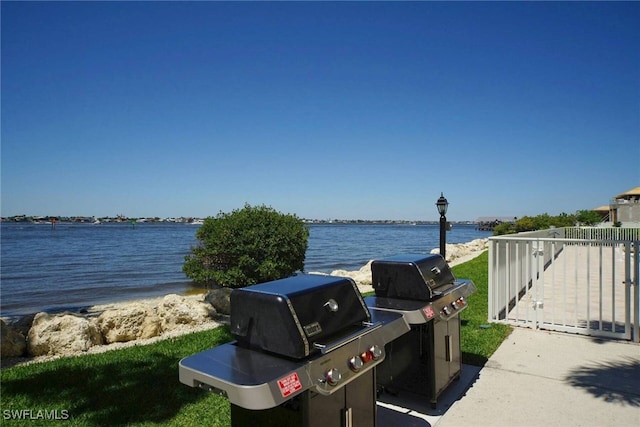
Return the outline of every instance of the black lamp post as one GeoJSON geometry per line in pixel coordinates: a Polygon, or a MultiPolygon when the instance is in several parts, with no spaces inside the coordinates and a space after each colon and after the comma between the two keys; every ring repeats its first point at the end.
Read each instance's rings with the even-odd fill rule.
{"type": "Polygon", "coordinates": [[[441,191],[441,195],[436,203],[437,209],[440,215],[440,253],[442,257],[446,260],[446,214],[448,206],[448,202],[441,191]]]}

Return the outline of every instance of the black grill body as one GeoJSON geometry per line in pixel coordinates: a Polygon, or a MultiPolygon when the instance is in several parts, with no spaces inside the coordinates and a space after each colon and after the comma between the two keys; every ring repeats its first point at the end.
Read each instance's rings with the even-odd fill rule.
{"type": "Polygon", "coordinates": [[[293,277],[235,290],[230,294],[231,314],[230,319],[231,331],[240,346],[271,352],[287,357],[298,359],[307,357],[321,348],[322,343],[333,341],[337,336],[352,332],[362,327],[363,323],[371,321],[371,315],[354,281],[349,278],[318,275],[299,275],[293,277]]]}
{"type": "Polygon", "coordinates": [[[371,265],[372,275],[372,284],[377,296],[391,298],[406,299],[424,301],[431,301],[441,293],[438,289],[452,284],[455,278],[444,258],[439,255],[426,255],[404,254],[380,260],[374,260],[371,265]]]}

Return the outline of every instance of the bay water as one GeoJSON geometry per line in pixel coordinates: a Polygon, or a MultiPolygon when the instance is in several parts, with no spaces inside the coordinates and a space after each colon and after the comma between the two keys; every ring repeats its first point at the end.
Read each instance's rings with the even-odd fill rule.
{"type": "MultiPolygon", "coordinates": [[[[50,224],[11,223],[1,223],[0,236],[0,316],[9,317],[44,311],[51,312],[75,310],[94,305],[143,298],[159,297],[169,293],[184,294],[198,289],[182,272],[183,259],[198,242],[195,236],[198,226],[179,223],[108,223],[99,225],[68,223],[57,223],[55,228],[50,224]]],[[[305,272],[330,272],[337,269],[357,270],[370,260],[403,253],[428,253],[439,246],[439,225],[381,224],[309,224],[310,233],[305,263],[305,272]]],[[[447,243],[464,243],[479,238],[489,237],[491,232],[476,230],[472,224],[455,224],[447,234],[447,243]]]]}

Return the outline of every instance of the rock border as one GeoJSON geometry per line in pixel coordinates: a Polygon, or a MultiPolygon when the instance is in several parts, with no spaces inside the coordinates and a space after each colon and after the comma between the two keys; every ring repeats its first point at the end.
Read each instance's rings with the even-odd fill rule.
{"type": "Polygon", "coordinates": [[[215,303],[221,301],[224,305],[224,295],[231,293],[224,290],[212,290],[205,294],[185,296],[169,294],[159,298],[137,300],[94,306],[80,313],[67,312],[52,314],[42,312],[23,318],[11,325],[0,318],[2,329],[1,345],[2,353],[2,368],[30,362],[37,362],[75,355],[99,353],[135,345],[141,345],[189,333],[218,327],[227,316],[216,309],[215,303]],[[30,317],[32,320],[29,327],[24,327],[30,317]],[[223,297],[211,297],[217,293],[221,293],[223,297]]]}

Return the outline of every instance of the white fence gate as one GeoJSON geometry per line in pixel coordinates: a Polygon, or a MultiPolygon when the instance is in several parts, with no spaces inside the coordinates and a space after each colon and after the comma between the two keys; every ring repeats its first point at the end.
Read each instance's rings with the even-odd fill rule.
{"type": "Polygon", "coordinates": [[[569,228],[489,238],[489,321],[507,323],[519,326],[625,339],[640,342],[640,316],[639,263],[640,229],[619,229],[618,235],[606,230],[607,235],[598,234],[594,239],[592,229],[586,229],[592,238],[567,238],[566,236],[584,235],[585,228],[569,228]]]}

